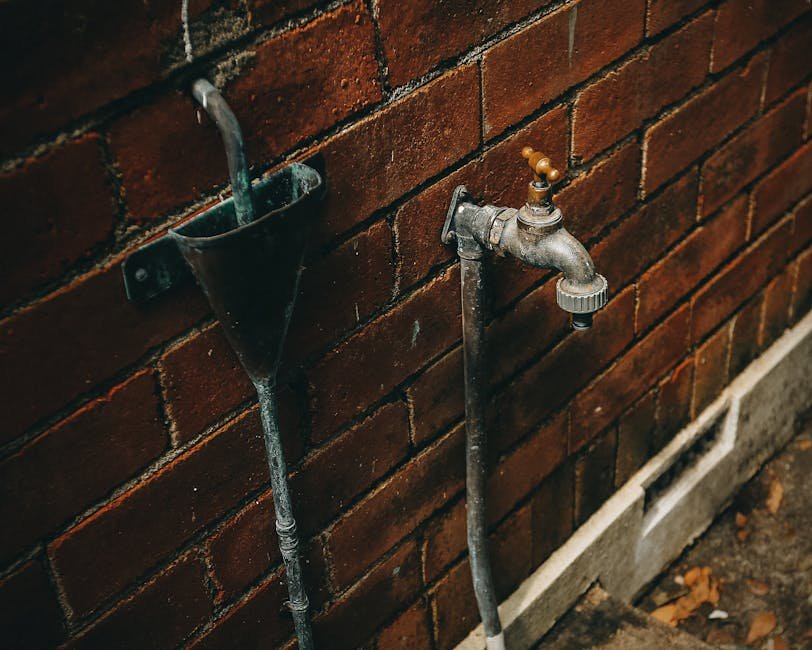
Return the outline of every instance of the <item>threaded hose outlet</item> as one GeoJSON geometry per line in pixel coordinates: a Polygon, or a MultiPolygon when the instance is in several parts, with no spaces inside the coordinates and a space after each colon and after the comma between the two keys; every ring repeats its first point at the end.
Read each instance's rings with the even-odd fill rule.
{"type": "Polygon", "coordinates": [[[608,283],[602,275],[596,273],[594,281],[585,286],[571,282],[564,278],[559,279],[556,286],[557,303],[563,310],[575,314],[588,314],[596,311],[603,307],[608,301],[608,283]]]}

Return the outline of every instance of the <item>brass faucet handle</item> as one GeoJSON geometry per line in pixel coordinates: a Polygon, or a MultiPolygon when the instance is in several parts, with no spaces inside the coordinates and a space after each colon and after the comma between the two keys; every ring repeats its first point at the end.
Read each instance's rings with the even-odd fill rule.
{"type": "Polygon", "coordinates": [[[535,181],[541,181],[542,174],[548,183],[552,184],[558,181],[561,175],[560,171],[552,166],[551,160],[547,156],[540,152],[534,151],[533,147],[527,146],[522,149],[522,155],[528,162],[529,166],[533,172],[535,181]]]}

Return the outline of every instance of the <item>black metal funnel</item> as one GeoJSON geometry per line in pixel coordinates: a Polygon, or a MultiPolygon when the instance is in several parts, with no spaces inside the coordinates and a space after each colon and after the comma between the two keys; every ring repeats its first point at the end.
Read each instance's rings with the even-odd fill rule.
{"type": "Polygon", "coordinates": [[[294,163],[255,184],[252,191],[256,214],[263,215],[244,226],[237,222],[233,196],[169,232],[206,295],[231,344],[250,377],[255,383],[275,376],[296,295],[307,235],[323,194],[322,178],[317,171],[303,164],[294,163]]]}
{"type": "Polygon", "coordinates": [[[253,184],[250,179],[239,122],[219,92],[205,79],[195,80],[191,93],[219,127],[224,143],[234,195],[168,232],[168,236],[143,245],[124,262],[123,271],[127,296],[133,301],[146,301],[170,289],[188,276],[187,263],[207,297],[232,346],[256,388],[274,502],[279,545],[287,573],[289,600],[300,650],[313,650],[313,640],[298,548],[299,543],[287,482],[287,470],[280,439],[276,397],[276,374],[297,291],[307,235],[324,191],[322,176],[314,168],[297,162],[253,184]]]}

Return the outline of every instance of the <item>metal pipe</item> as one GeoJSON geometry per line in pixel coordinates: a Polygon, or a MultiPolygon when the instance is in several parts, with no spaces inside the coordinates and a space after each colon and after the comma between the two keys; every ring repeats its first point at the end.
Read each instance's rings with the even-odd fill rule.
{"type": "Polygon", "coordinates": [[[297,529],[287,483],[287,470],[281,443],[278,421],[275,378],[254,381],[258,397],[267,458],[269,468],[275,512],[275,523],[280,549],[286,570],[289,598],[289,606],[292,613],[298,641],[299,648],[303,650],[313,650],[314,644],[308,613],[309,603],[305,589],[300,557],[297,529]]]}
{"type": "Polygon", "coordinates": [[[486,393],[483,292],[482,247],[472,239],[460,237],[458,241],[458,253],[460,257],[465,390],[466,446],[466,487],[467,533],[470,566],[475,594],[489,650],[504,650],[504,639],[498,609],[487,545],[486,491],[487,483],[487,435],[485,427],[484,408],[486,393]]]}
{"type": "Polygon", "coordinates": [[[560,269],[564,275],[556,285],[557,305],[574,314],[573,327],[586,330],[591,324],[591,314],[607,302],[607,284],[605,278],[597,273],[591,258],[583,245],[561,226],[562,216],[550,197],[550,181],[557,180],[560,175],[547,158],[527,147],[521,151],[534,171],[534,180],[528,187],[528,201],[520,210],[490,205],[476,205],[464,186],[457,187],[452,197],[441,236],[442,242],[449,244],[456,239],[461,273],[466,432],[466,489],[468,545],[474,590],[489,650],[504,650],[505,646],[487,548],[486,483],[487,440],[483,411],[486,397],[487,377],[484,371],[484,328],[482,259],[486,249],[501,254],[509,253],[524,263],[537,267],[560,269]],[[543,182],[538,174],[546,176],[543,182]]]}
{"type": "Polygon", "coordinates": [[[192,94],[215,123],[221,134],[225,148],[234,200],[234,205],[237,224],[241,226],[252,222],[255,216],[250,179],[244,148],[244,141],[238,120],[220,93],[207,79],[196,79],[192,86],[192,94]]]}

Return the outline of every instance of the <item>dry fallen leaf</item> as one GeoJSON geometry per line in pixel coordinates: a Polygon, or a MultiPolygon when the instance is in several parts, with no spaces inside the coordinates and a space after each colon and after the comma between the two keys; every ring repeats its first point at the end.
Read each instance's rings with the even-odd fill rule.
{"type": "Polygon", "coordinates": [[[701,575],[701,567],[693,567],[686,572],[684,576],[684,584],[689,587],[694,585],[701,575]]]}
{"type": "Polygon", "coordinates": [[[771,640],[772,644],[772,650],[789,650],[789,646],[783,639],[781,636],[778,636],[771,640]]]}
{"type": "Polygon", "coordinates": [[[761,612],[754,617],[751,623],[745,643],[750,644],[768,635],[775,627],[777,623],[777,619],[774,613],[770,612],[761,612]]]}
{"type": "Polygon", "coordinates": [[[784,493],[783,485],[777,479],[773,479],[770,485],[769,492],[766,502],[766,506],[771,514],[775,514],[779,510],[784,493]]]}
{"type": "Polygon", "coordinates": [[[672,626],[675,626],[677,621],[677,614],[678,610],[676,604],[670,603],[654,610],[651,614],[652,617],[659,621],[672,626]]]}
{"type": "Polygon", "coordinates": [[[766,583],[759,581],[750,579],[746,579],[745,582],[748,588],[753,594],[758,596],[762,596],[766,595],[769,591],[769,587],[766,583]]]}
{"type": "Polygon", "coordinates": [[[694,615],[697,609],[706,602],[716,606],[719,600],[719,581],[711,578],[711,569],[707,567],[694,567],[686,572],[684,576],[684,584],[690,587],[690,592],[681,597],[674,602],[663,605],[652,612],[654,618],[673,627],[694,615]]]}
{"type": "Polygon", "coordinates": [[[799,444],[799,448],[803,451],[805,451],[811,448],[812,448],[812,440],[808,439],[803,439],[805,440],[801,440],[799,444]]]}
{"type": "Polygon", "coordinates": [[[739,512],[735,513],[735,523],[738,528],[742,528],[746,525],[748,520],[747,516],[739,512]]]}
{"type": "Polygon", "coordinates": [[[748,539],[750,532],[749,530],[745,529],[741,529],[736,532],[736,537],[738,541],[743,543],[744,542],[748,539]]]}

